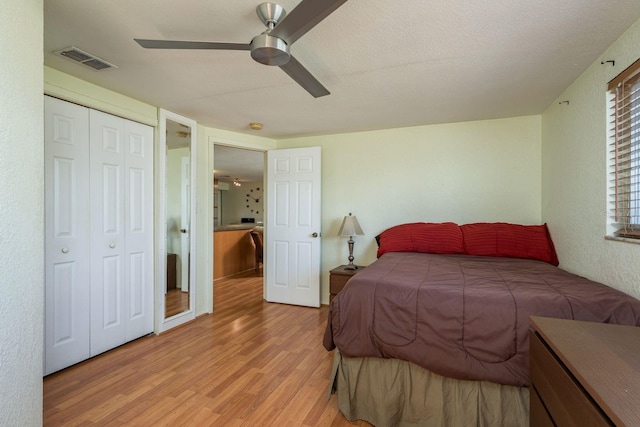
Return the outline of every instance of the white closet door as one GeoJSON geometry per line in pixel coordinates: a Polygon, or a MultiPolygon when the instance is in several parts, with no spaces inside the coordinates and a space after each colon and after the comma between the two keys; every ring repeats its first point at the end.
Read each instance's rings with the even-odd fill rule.
{"type": "Polygon", "coordinates": [[[89,236],[90,231],[89,218],[89,109],[45,96],[45,210],[45,329],[44,374],[46,375],[86,359],[90,356],[90,309],[89,236]]]}
{"type": "Polygon", "coordinates": [[[91,312],[91,352],[93,356],[153,331],[153,204],[152,161],[153,131],[150,127],[92,110],[90,114],[92,213],[93,230],[91,271],[92,281],[91,312]]]}
{"type": "Polygon", "coordinates": [[[91,250],[91,352],[92,356],[113,348],[125,342],[125,252],[124,219],[124,159],[125,141],[123,120],[117,117],[91,110],[90,115],[90,147],[91,199],[92,233],[91,250]]]}
{"type": "Polygon", "coordinates": [[[127,321],[125,328],[125,341],[132,340],[152,332],[154,324],[153,248],[153,131],[151,127],[126,120],[125,125],[125,263],[126,302],[125,313],[127,321]]]}

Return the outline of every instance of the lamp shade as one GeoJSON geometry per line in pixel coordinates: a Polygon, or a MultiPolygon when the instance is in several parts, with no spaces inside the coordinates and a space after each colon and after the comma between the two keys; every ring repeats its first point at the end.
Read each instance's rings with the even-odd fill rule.
{"type": "Polygon", "coordinates": [[[338,233],[339,236],[347,236],[364,235],[363,231],[359,224],[356,216],[352,216],[350,212],[349,216],[345,216],[341,226],[338,233]]]}

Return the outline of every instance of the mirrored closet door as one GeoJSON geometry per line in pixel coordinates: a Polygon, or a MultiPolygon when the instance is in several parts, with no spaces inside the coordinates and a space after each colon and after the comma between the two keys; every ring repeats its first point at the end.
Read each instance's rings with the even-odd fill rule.
{"type": "Polygon", "coordinates": [[[194,229],[195,219],[192,213],[194,209],[194,160],[196,123],[191,120],[161,109],[160,119],[159,162],[164,188],[160,210],[163,217],[158,239],[162,244],[159,265],[164,265],[159,272],[165,278],[159,282],[162,289],[159,290],[161,306],[158,310],[159,333],[195,318],[195,254],[194,229]]]}

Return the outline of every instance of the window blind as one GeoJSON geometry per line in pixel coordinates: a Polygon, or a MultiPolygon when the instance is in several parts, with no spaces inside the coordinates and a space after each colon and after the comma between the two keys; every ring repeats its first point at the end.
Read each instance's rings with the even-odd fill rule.
{"type": "Polygon", "coordinates": [[[611,174],[610,178],[609,197],[611,205],[611,216],[619,228],[615,235],[623,237],[640,238],[640,60],[638,60],[608,83],[608,90],[612,97],[610,110],[611,124],[610,131],[611,139],[609,157],[611,174]]]}

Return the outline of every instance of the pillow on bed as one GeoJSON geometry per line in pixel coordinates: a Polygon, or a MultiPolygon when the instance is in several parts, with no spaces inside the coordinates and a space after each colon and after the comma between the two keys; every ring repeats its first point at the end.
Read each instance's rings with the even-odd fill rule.
{"type": "Polygon", "coordinates": [[[459,226],[451,221],[444,223],[411,223],[395,226],[386,230],[376,237],[379,247],[377,253],[377,258],[388,252],[420,252],[442,254],[459,254],[464,253],[463,237],[459,226]]]}
{"type": "Polygon", "coordinates": [[[465,253],[471,255],[523,258],[541,260],[557,266],[559,262],[546,224],[542,225],[521,225],[505,223],[474,223],[460,226],[463,236],[465,253]]]}

